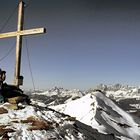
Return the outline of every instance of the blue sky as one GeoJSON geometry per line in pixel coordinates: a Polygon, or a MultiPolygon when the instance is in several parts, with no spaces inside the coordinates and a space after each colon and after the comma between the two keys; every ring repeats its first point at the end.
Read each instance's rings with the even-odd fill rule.
{"type": "MultiPolygon", "coordinates": [[[[36,0],[33,1],[25,0],[28,6],[25,12],[25,28],[45,27],[47,31],[46,35],[27,36],[27,42],[30,55],[32,69],[36,88],[39,89],[46,89],[55,86],[60,86],[66,88],[74,88],[87,89],[101,83],[110,84],[118,83],[134,85],[139,85],[140,81],[140,40],[140,27],[139,29],[140,21],[140,2],[137,0],[105,0],[58,0],[40,0],[39,2],[36,0]]],[[[23,88],[32,88],[31,78],[27,58],[25,38],[24,37],[22,55],[22,74],[24,77],[24,84],[23,88]]],[[[14,72],[15,54],[14,49],[8,56],[7,58],[0,62],[0,66],[7,71],[7,83],[12,83],[14,72]]],[[[4,22],[10,14],[12,10],[16,7],[18,0],[9,1],[7,0],[3,0],[3,3],[0,7],[0,26],[1,28],[4,22]]],[[[0,58],[4,56],[15,41],[15,38],[0,39],[0,58]]],[[[17,14],[14,15],[2,32],[12,31],[16,30],[17,14]]]]}

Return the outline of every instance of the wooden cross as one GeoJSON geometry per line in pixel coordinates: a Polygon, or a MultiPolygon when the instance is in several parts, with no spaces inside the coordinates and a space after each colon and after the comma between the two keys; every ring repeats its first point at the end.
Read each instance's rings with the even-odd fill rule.
{"type": "Polygon", "coordinates": [[[22,85],[23,81],[23,79],[21,75],[20,76],[21,63],[21,59],[22,43],[22,36],[37,34],[45,33],[46,32],[45,28],[40,28],[25,30],[23,30],[24,16],[24,2],[21,0],[19,4],[18,13],[18,20],[17,31],[13,32],[4,33],[0,34],[0,38],[16,37],[16,57],[15,68],[14,81],[14,85],[18,87],[21,85],[22,85]]]}

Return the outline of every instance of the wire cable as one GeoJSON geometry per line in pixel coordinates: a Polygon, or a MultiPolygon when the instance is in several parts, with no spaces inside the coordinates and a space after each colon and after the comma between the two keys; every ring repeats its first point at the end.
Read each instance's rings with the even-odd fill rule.
{"type": "MultiPolygon", "coordinates": [[[[30,73],[33,87],[34,93],[36,93],[36,88],[34,80],[34,78],[32,70],[30,58],[28,46],[27,39],[26,35],[25,37],[26,49],[28,62],[30,73]]],[[[26,11],[30,5],[32,3],[30,2],[32,1],[29,0],[25,1],[25,13],[26,11]]],[[[25,23],[24,26],[25,28],[25,23]]]]}
{"type": "Polygon", "coordinates": [[[14,44],[7,52],[4,56],[0,58],[0,62],[4,60],[12,51],[14,48],[16,43],[14,43],[14,44]]]}
{"type": "MultiPolygon", "coordinates": [[[[8,17],[0,29],[0,32],[2,32],[5,28],[9,22],[11,18],[12,18],[15,13],[17,9],[18,5],[17,5],[8,17]]],[[[4,60],[12,51],[14,49],[15,43],[14,44],[7,52],[4,56],[0,58],[0,62],[4,60]]]]}
{"type": "Polygon", "coordinates": [[[30,70],[31,78],[34,91],[35,93],[36,91],[35,84],[32,70],[31,65],[30,57],[29,54],[29,50],[27,44],[27,39],[25,35],[26,48],[27,55],[29,68],[30,70]]]}
{"type": "Polygon", "coordinates": [[[17,5],[9,16],[4,23],[0,29],[0,32],[2,32],[9,22],[11,18],[12,18],[16,11],[18,7],[18,5],[17,5]]]}

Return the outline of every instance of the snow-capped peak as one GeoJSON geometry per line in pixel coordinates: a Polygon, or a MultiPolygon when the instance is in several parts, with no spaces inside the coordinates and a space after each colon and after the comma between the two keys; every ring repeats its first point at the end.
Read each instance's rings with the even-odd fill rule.
{"type": "Polygon", "coordinates": [[[102,133],[106,134],[111,133],[109,134],[113,134],[117,137],[123,137],[139,140],[140,138],[139,133],[140,135],[140,128],[138,127],[138,123],[136,122],[132,116],[124,111],[119,107],[110,99],[100,92],[93,92],[91,93],[86,95],[81,98],[70,102],[66,104],[60,105],[54,107],[50,107],[60,112],[62,112],[76,118],[78,120],[85,124],[86,124],[97,130],[102,133]]]}

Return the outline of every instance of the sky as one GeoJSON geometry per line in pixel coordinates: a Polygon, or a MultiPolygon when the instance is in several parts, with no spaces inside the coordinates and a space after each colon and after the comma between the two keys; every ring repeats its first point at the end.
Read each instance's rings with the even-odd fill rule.
{"type": "MultiPolygon", "coordinates": [[[[55,86],[67,88],[71,89],[72,88],[86,89],[94,87],[100,83],[111,84],[120,83],[126,85],[140,85],[140,27],[139,29],[140,21],[140,4],[139,0],[25,0],[26,5],[25,10],[24,29],[29,29],[41,27],[46,27],[46,34],[31,36],[23,37],[22,60],[21,75],[24,75],[24,85],[21,87],[28,90],[33,88],[27,55],[26,42],[27,38],[27,45],[30,56],[30,60],[35,87],[37,89],[47,89],[55,86]]],[[[12,38],[0,39],[0,60],[5,56],[11,47],[13,47],[13,49],[10,53],[4,60],[0,61],[0,67],[7,71],[7,78],[6,82],[10,84],[13,82],[15,59],[15,37],[12,38]]],[[[1,0],[2,4],[0,6],[0,30],[9,16],[18,4],[18,0],[1,0]]],[[[17,8],[14,14],[1,32],[15,31],[17,24],[17,8]]]]}

